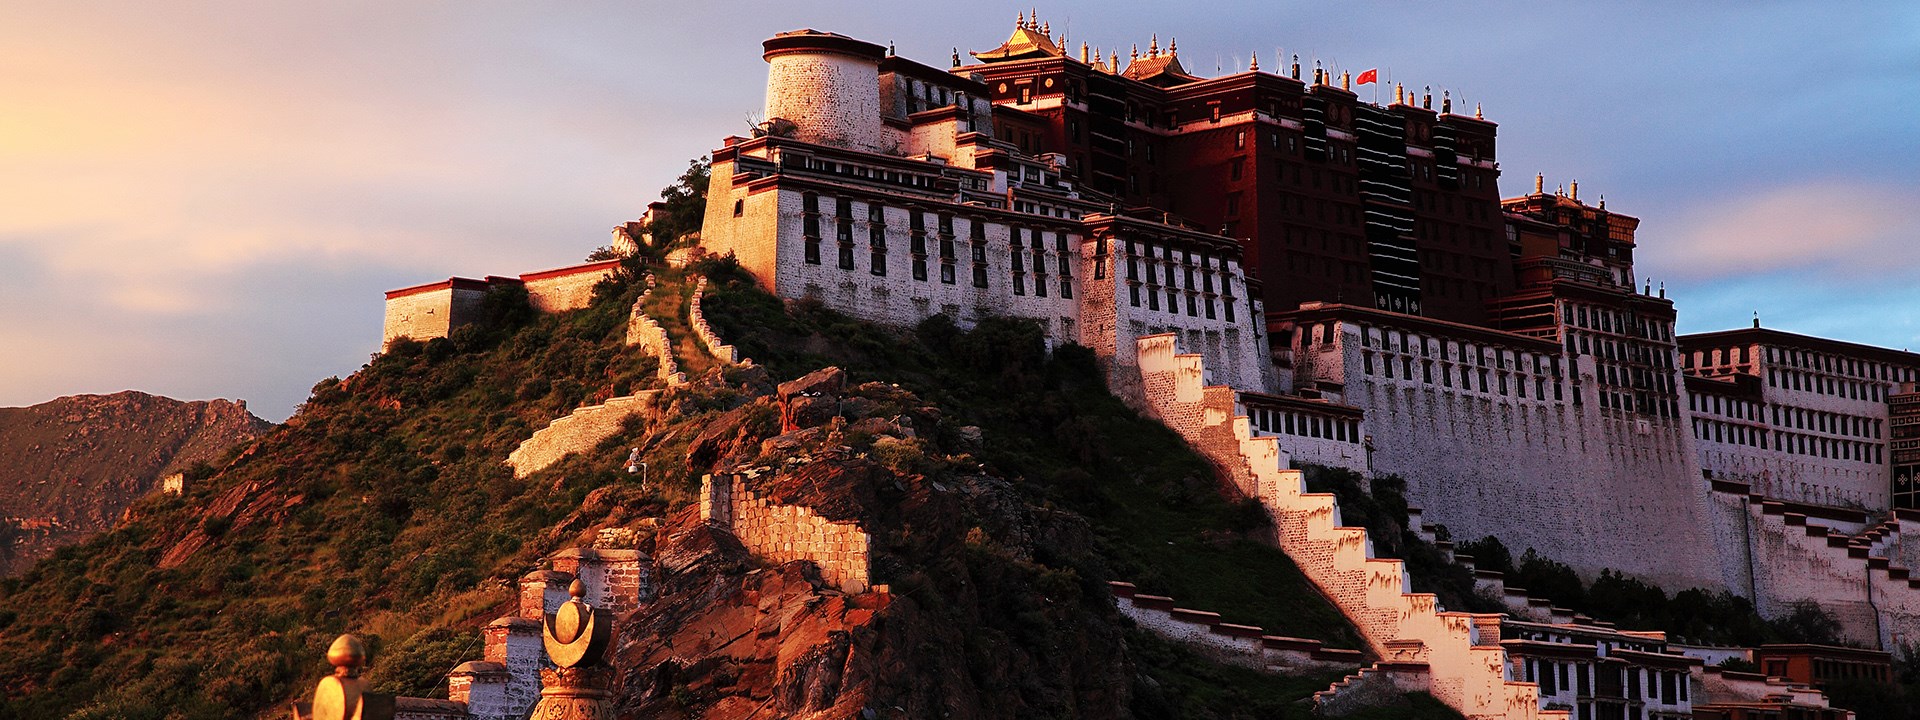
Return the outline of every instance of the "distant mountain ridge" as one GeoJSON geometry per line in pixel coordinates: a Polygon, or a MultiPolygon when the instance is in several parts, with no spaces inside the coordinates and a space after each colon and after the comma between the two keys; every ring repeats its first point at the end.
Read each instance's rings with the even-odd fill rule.
{"type": "Polygon", "coordinates": [[[202,462],[211,462],[236,445],[252,441],[274,425],[248,412],[243,400],[182,401],[130,390],[106,395],[73,395],[28,407],[0,408],[0,575],[11,575],[58,547],[111,527],[134,500],[159,489],[162,478],[202,462]]]}

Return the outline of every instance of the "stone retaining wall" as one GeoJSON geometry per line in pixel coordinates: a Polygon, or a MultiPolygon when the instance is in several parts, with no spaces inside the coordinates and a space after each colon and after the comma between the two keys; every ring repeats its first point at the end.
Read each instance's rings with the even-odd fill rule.
{"type": "Polygon", "coordinates": [[[656,283],[652,274],[646,277],[646,289],[633,305],[629,318],[626,335],[626,345],[638,346],[658,359],[657,376],[670,387],[684,385],[688,378],[679,368],[673,357],[671,340],[663,327],[644,312],[644,304],[651,293],[656,283]]]}
{"type": "Polygon", "coordinates": [[[1381,662],[1370,666],[1337,682],[1327,690],[1316,693],[1314,697],[1316,714],[1327,717],[1342,717],[1362,710],[1394,705],[1405,694],[1415,692],[1429,692],[1431,688],[1431,668],[1424,663],[1381,662]]]}
{"type": "Polygon", "coordinates": [[[1138,593],[1133,583],[1109,582],[1120,612],[1141,627],[1169,640],[1186,645],[1215,661],[1267,672],[1294,673],[1357,669],[1365,660],[1360,651],[1324,647],[1322,643],[1314,640],[1267,635],[1262,628],[1221,622],[1220,614],[1176,607],[1172,598],[1138,593]]]}
{"type": "Polygon", "coordinates": [[[610,399],[601,404],[581,407],[566,416],[556,419],[524,441],[511,452],[505,463],[513,468],[516,479],[527,477],[556,463],[569,454],[590,451],[620,431],[628,418],[643,415],[650,412],[657,389],[610,399]]]}
{"type": "Polygon", "coordinates": [[[697,282],[690,304],[688,324],[702,346],[719,361],[727,365],[751,365],[752,361],[741,356],[734,346],[726,344],[712,328],[705,318],[702,306],[702,301],[708,282],[708,278],[702,277],[697,282]]]}
{"type": "Polygon", "coordinates": [[[730,530],[750,552],[772,563],[783,563],[801,560],[812,562],[820,569],[822,579],[848,593],[865,593],[871,584],[867,534],[858,524],[826,520],[805,507],[774,504],[746,488],[743,476],[737,475],[703,476],[701,498],[701,513],[704,520],[730,530]]]}

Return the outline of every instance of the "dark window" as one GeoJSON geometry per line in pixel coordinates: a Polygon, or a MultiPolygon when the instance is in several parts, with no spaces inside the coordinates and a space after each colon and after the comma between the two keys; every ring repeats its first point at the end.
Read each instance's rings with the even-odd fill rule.
{"type": "Polygon", "coordinates": [[[1022,229],[1017,228],[1009,228],[1009,247],[1010,269],[1013,282],[1013,290],[1015,295],[1025,295],[1025,270],[1024,251],[1022,245],[1022,229]]]}
{"type": "Polygon", "coordinates": [[[820,265],[820,226],[818,196],[812,193],[805,193],[803,197],[803,229],[806,264],[820,265]]]}
{"type": "Polygon", "coordinates": [[[848,198],[837,198],[836,212],[838,251],[838,265],[840,269],[849,270],[854,269],[853,250],[852,219],[852,201],[848,198]]]}
{"type": "Polygon", "coordinates": [[[887,273],[886,258],[887,249],[885,235],[884,206],[875,203],[869,205],[868,215],[870,248],[871,274],[884,277],[887,273]]]}

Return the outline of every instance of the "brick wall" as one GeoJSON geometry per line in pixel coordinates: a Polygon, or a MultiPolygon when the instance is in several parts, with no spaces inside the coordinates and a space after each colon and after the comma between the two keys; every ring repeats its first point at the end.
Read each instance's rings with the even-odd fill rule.
{"type": "Polygon", "coordinates": [[[475,720],[508,720],[514,716],[506,691],[511,675],[504,664],[482,661],[471,661],[458,666],[448,676],[448,698],[452,701],[465,704],[469,715],[475,720]]]}
{"type": "Polygon", "coordinates": [[[865,593],[871,584],[867,533],[855,523],[830,521],[803,507],[774,504],[748,489],[740,475],[708,476],[702,480],[701,509],[703,519],[729,529],[749,551],[771,563],[806,561],[814,563],[820,570],[822,579],[848,593],[865,593]]]}
{"type": "Polygon", "coordinates": [[[555,611],[570,598],[568,588],[574,577],[568,573],[546,570],[530,572],[519,580],[519,594],[518,615],[523,618],[538,620],[555,611]]]}
{"type": "Polygon", "coordinates": [[[485,647],[483,660],[506,667],[508,678],[502,691],[503,704],[509,717],[520,717],[538,702],[541,685],[539,672],[546,663],[540,621],[511,616],[497,619],[483,629],[485,647]]]}
{"type": "Polygon", "coordinates": [[[570,548],[557,553],[552,557],[553,571],[579,578],[586,590],[582,600],[593,606],[605,608],[617,614],[624,614],[653,599],[652,563],[645,553],[631,549],[585,548],[570,548]]]}

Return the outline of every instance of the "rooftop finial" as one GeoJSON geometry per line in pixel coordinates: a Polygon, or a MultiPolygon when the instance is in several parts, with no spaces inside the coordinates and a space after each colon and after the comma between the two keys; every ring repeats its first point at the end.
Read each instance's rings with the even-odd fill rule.
{"type": "Polygon", "coordinates": [[[1083,42],[1080,47],[1080,61],[1084,64],[1088,64],[1089,60],[1089,48],[1087,43],[1083,42]]]}
{"type": "Polygon", "coordinates": [[[1177,55],[1177,37],[1173,38],[1170,38],[1170,42],[1168,50],[1168,56],[1177,55]]]}
{"type": "Polygon", "coordinates": [[[1341,82],[1341,88],[1344,90],[1351,90],[1351,75],[1349,71],[1345,71],[1343,70],[1341,82]]]}
{"type": "Polygon", "coordinates": [[[1599,203],[1599,209],[1605,210],[1606,206],[1606,200],[1604,194],[1600,196],[1599,203]]]}
{"type": "Polygon", "coordinates": [[[894,42],[890,40],[887,47],[887,57],[893,57],[897,55],[896,50],[894,42]]]}
{"type": "Polygon", "coordinates": [[[1757,329],[1761,327],[1760,315],[1756,309],[1753,313],[1753,317],[1752,326],[1757,329]]]}
{"type": "Polygon", "coordinates": [[[1664,299],[1666,296],[1666,291],[1664,281],[1659,282],[1659,293],[1658,297],[1664,299]]]}
{"type": "Polygon", "coordinates": [[[1297,53],[1292,56],[1291,73],[1292,79],[1299,80],[1301,79],[1301,69],[1300,60],[1297,53]]]}
{"type": "Polygon", "coordinates": [[[330,665],[334,666],[336,676],[348,678],[358,677],[367,657],[367,651],[362,641],[354,635],[344,634],[337,637],[329,647],[326,657],[330,665]]]}
{"type": "Polygon", "coordinates": [[[1397,82],[1395,86],[1393,105],[1400,105],[1405,104],[1404,86],[1397,82]]]}
{"type": "Polygon", "coordinates": [[[1422,102],[1423,109],[1432,109],[1432,102],[1430,86],[1424,86],[1424,92],[1422,102]]]}
{"type": "Polygon", "coordinates": [[[951,61],[953,67],[957,68],[961,66],[960,56],[958,54],[957,47],[953,48],[951,61]]]}
{"type": "Polygon", "coordinates": [[[1536,181],[1534,190],[1534,194],[1544,194],[1544,177],[1543,173],[1536,174],[1536,181]]]}
{"type": "Polygon", "coordinates": [[[1481,104],[1477,102],[1476,103],[1475,111],[1474,115],[1476,119],[1484,119],[1482,111],[1481,104]]]}
{"type": "Polygon", "coordinates": [[[1450,95],[1450,91],[1443,90],[1443,95],[1442,112],[1446,114],[1452,114],[1452,105],[1450,95]]]}
{"type": "Polygon", "coordinates": [[[1137,42],[1131,45],[1130,54],[1130,63],[1138,60],[1139,56],[1137,42]]]}
{"type": "Polygon", "coordinates": [[[1250,60],[1249,71],[1259,71],[1259,66],[1257,58],[1257,51],[1250,53],[1250,60]]]}
{"type": "Polygon", "coordinates": [[[1570,198],[1576,201],[1578,200],[1578,186],[1577,179],[1570,182],[1570,198]]]}
{"type": "Polygon", "coordinates": [[[1153,58],[1158,56],[1159,52],[1157,41],[1157,33],[1154,33],[1151,38],[1150,43],[1150,47],[1148,53],[1148,58],[1153,58]]]}
{"type": "Polygon", "coordinates": [[[1017,17],[1016,25],[1016,29],[1024,29],[1026,26],[1026,17],[1024,12],[1020,12],[1017,17]]]}

